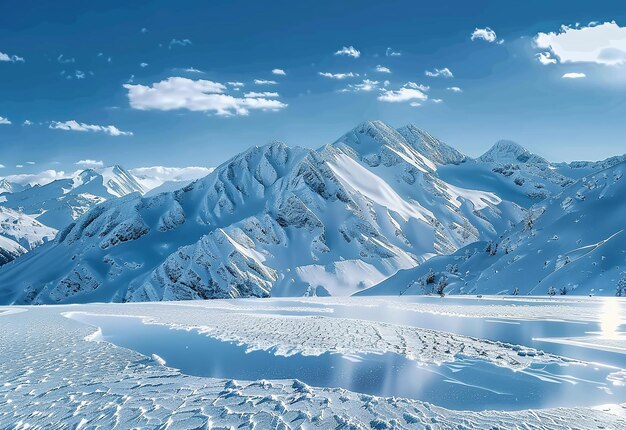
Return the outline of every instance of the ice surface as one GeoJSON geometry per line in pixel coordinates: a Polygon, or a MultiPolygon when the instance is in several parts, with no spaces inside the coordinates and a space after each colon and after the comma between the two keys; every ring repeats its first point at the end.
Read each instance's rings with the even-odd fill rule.
{"type": "MultiPolygon", "coordinates": [[[[507,347],[496,342],[443,333],[414,329],[387,323],[378,323],[332,317],[333,312],[315,312],[320,316],[300,318],[299,331],[302,346],[291,340],[285,331],[294,328],[293,318],[264,311],[256,315],[251,310],[235,312],[233,307],[253,308],[253,302],[238,303],[214,301],[204,308],[203,303],[107,304],[69,306],[13,307],[21,312],[0,312],[0,427],[17,428],[42,428],[53,426],[96,428],[228,428],[241,426],[259,428],[402,428],[603,428],[616,429],[626,427],[623,406],[605,405],[594,408],[576,407],[509,412],[495,411],[473,412],[453,411],[419,401],[359,394],[342,389],[314,388],[295,380],[241,381],[188,376],[160,364],[160,360],[103,342],[88,340],[96,329],[61,316],[65,312],[86,312],[95,314],[138,315],[161,323],[198,327],[224,323],[222,334],[255,342],[260,347],[271,340],[283,344],[285,353],[296,349],[317,351],[316,342],[327,348],[346,351],[367,349],[406,351],[427,360],[446,360],[451,357],[436,344],[466,342],[471,352],[486,352],[488,360],[519,361],[522,366],[532,360],[559,360],[551,355],[515,358],[507,347]],[[270,322],[277,325],[274,335],[253,326],[270,322]],[[433,351],[424,351],[422,346],[435,347],[433,351]],[[382,334],[386,339],[378,339],[375,333],[382,334]],[[217,309],[224,302],[225,310],[217,309]]],[[[299,308],[324,308],[323,300],[296,302],[299,308]]],[[[288,308],[279,302],[257,301],[262,307],[288,308]]],[[[349,299],[355,301],[360,300],[374,312],[377,305],[370,299],[349,299]]],[[[487,306],[479,306],[474,312],[488,311],[487,306]]],[[[330,303],[342,302],[337,298],[331,298],[330,303]]],[[[615,382],[621,380],[617,371],[615,382]]]]}

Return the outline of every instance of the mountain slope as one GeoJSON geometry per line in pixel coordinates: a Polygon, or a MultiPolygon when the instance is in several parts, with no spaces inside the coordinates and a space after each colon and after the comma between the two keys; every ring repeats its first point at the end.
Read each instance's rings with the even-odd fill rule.
{"type": "Polygon", "coordinates": [[[444,291],[451,293],[520,294],[544,295],[551,291],[557,294],[588,294],[615,295],[618,283],[626,278],[626,247],[625,242],[626,214],[626,162],[583,178],[556,196],[534,206],[530,216],[496,242],[479,242],[470,245],[450,256],[435,257],[420,267],[400,272],[361,294],[421,294],[430,292],[445,276],[448,285],[444,291]]]}
{"type": "Polygon", "coordinates": [[[47,227],[30,217],[7,208],[0,207],[0,265],[4,264],[10,261],[44,243],[52,240],[56,234],[56,230],[47,227]]]}
{"type": "Polygon", "coordinates": [[[215,169],[212,173],[180,190],[143,198],[136,194],[98,204],[60,233],[54,243],[41,247],[0,272],[0,302],[38,303],[59,302],[163,300],[253,296],[347,295],[368,287],[404,268],[411,268],[438,253],[449,253],[479,239],[496,239],[498,232],[522,219],[522,209],[491,194],[448,185],[433,174],[437,165],[397,131],[379,122],[368,122],[356,128],[335,142],[316,151],[276,143],[249,149],[215,169]]]}

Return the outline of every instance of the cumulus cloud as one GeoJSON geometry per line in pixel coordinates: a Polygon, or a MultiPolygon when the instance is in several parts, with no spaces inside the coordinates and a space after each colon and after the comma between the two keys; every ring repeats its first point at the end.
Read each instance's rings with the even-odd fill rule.
{"type": "Polygon", "coordinates": [[[169,43],[169,49],[172,49],[173,46],[187,46],[192,44],[191,40],[189,39],[179,39],[173,38],[169,43]]]}
{"type": "Polygon", "coordinates": [[[429,99],[422,89],[417,89],[420,87],[414,83],[411,82],[406,84],[398,90],[381,89],[381,93],[378,97],[379,101],[394,103],[405,102],[419,103],[429,99]]]}
{"type": "Polygon", "coordinates": [[[392,48],[388,47],[386,50],[385,55],[388,56],[400,56],[402,55],[401,52],[393,51],[392,48]]]}
{"type": "Polygon", "coordinates": [[[357,77],[360,75],[355,73],[350,72],[346,73],[338,73],[322,72],[318,72],[319,75],[327,78],[340,80],[348,78],[357,77]]]}
{"type": "Polygon", "coordinates": [[[277,81],[271,80],[255,79],[254,82],[254,84],[259,85],[276,85],[277,83],[277,81]]]}
{"type": "Polygon", "coordinates": [[[586,74],[585,73],[573,72],[569,72],[562,75],[562,78],[567,79],[576,79],[585,78],[586,76],[586,74]]]}
{"type": "Polygon", "coordinates": [[[376,72],[383,73],[391,73],[391,70],[387,67],[381,65],[377,65],[375,69],[376,72]]]}
{"type": "Polygon", "coordinates": [[[347,47],[345,46],[339,50],[334,53],[334,55],[343,56],[349,56],[355,58],[359,58],[361,54],[359,50],[358,50],[352,46],[347,47]]]}
{"type": "Polygon", "coordinates": [[[15,55],[11,55],[1,52],[0,53],[0,62],[14,62],[12,63],[21,62],[25,62],[25,58],[15,55]]]}
{"type": "Polygon", "coordinates": [[[142,62],[141,64],[140,62],[140,67],[144,68],[148,66],[148,63],[142,62]]]}
{"type": "Polygon", "coordinates": [[[488,27],[484,28],[475,28],[471,35],[471,41],[479,40],[483,40],[487,42],[492,43],[496,41],[497,37],[496,33],[488,27]]]}
{"type": "Polygon", "coordinates": [[[0,116],[0,125],[9,125],[13,123],[7,118],[0,116]]]}
{"type": "Polygon", "coordinates": [[[132,132],[121,131],[116,127],[111,125],[105,126],[85,124],[86,123],[80,123],[74,120],[70,120],[68,121],[54,121],[50,123],[49,128],[67,131],[90,132],[99,132],[107,134],[111,136],[133,136],[132,132]]]}
{"type": "Polygon", "coordinates": [[[172,77],[155,83],[150,86],[126,84],[124,86],[128,91],[128,97],[131,108],[142,110],[161,110],[165,111],[182,109],[212,113],[222,116],[239,115],[248,115],[250,110],[269,110],[276,111],[287,107],[288,105],[277,100],[263,97],[249,97],[239,98],[232,95],[226,94],[227,88],[224,84],[206,80],[196,80],[180,77],[172,77]]]}
{"type": "Polygon", "coordinates": [[[549,50],[560,63],[593,63],[605,65],[620,65],[626,63],[626,27],[621,27],[613,21],[581,27],[577,26],[562,26],[558,32],[538,33],[534,39],[535,44],[539,49],[549,50]]]}
{"type": "Polygon", "coordinates": [[[100,160],[84,159],[86,160],[80,160],[74,164],[76,165],[85,168],[94,168],[103,167],[104,163],[100,160]]]}
{"type": "Polygon", "coordinates": [[[453,87],[448,87],[447,90],[453,92],[458,93],[462,92],[462,90],[461,88],[456,86],[451,86],[453,87]]]}
{"type": "Polygon", "coordinates": [[[272,74],[285,76],[286,74],[286,72],[282,69],[276,68],[272,70],[272,74]]]}
{"type": "Polygon", "coordinates": [[[449,68],[445,67],[446,68],[438,69],[436,68],[432,71],[428,71],[430,70],[425,71],[425,75],[431,77],[437,77],[452,78],[453,74],[449,68]]]}
{"type": "Polygon", "coordinates": [[[555,64],[558,62],[557,61],[554,57],[553,59],[550,52],[543,52],[536,54],[536,57],[541,64],[546,65],[555,64]]]}

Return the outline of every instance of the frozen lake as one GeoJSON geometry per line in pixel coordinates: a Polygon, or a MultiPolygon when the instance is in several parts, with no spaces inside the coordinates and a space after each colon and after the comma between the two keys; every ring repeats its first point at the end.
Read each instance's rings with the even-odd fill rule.
{"type": "MultiPolygon", "coordinates": [[[[452,362],[422,363],[398,353],[331,353],[278,355],[273,347],[250,351],[246,343],[220,340],[187,325],[185,329],[173,329],[167,324],[146,323],[143,317],[104,315],[83,310],[69,314],[70,318],[101,329],[98,338],[148,356],[158,355],[169,366],[189,375],[242,380],[296,379],[315,387],[338,387],[359,393],[410,398],[457,410],[515,410],[565,406],[591,406],[626,402],[626,387],[620,370],[626,363],[623,326],[625,302],[617,300],[564,300],[565,306],[553,314],[543,316],[558,300],[489,299],[413,297],[377,300],[331,300],[281,299],[222,301],[226,305],[218,311],[233,314],[281,317],[316,317],[354,321],[356,328],[361,320],[435,330],[524,346],[586,362],[534,363],[523,369],[510,369],[479,358],[460,355],[452,362]],[[441,312],[442,306],[455,312],[441,312]],[[493,317],[491,310],[505,317],[493,317]]],[[[205,312],[216,312],[215,303],[207,305],[205,312]]],[[[187,304],[190,310],[204,309],[203,305],[187,304]]]]}

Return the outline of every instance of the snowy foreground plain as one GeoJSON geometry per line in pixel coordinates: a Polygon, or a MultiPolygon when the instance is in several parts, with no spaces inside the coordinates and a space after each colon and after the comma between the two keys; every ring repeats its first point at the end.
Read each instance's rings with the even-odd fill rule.
{"type": "Polygon", "coordinates": [[[256,428],[260,429],[329,428],[353,429],[422,428],[626,428],[626,333],[620,330],[626,318],[626,301],[615,298],[511,298],[357,297],[353,298],[266,299],[47,306],[0,306],[0,428],[256,428]]]}

